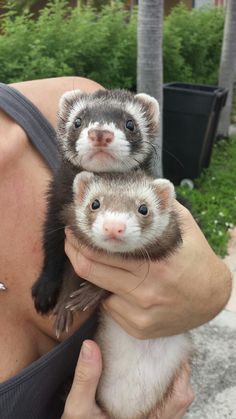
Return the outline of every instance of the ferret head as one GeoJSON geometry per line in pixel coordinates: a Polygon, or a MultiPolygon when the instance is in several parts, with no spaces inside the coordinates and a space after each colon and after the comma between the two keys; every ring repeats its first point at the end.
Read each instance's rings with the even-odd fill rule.
{"type": "Polygon", "coordinates": [[[159,106],[157,101],[151,96],[144,94],[138,94],[134,95],[124,90],[114,90],[108,91],[100,90],[92,94],[88,94],[75,90],[64,94],[60,100],[58,118],[58,136],[65,158],[74,164],[88,171],[99,172],[124,172],[136,168],[150,166],[151,159],[156,152],[154,144],[157,137],[159,116],[159,106]]]}
{"type": "Polygon", "coordinates": [[[71,222],[74,226],[74,232],[80,242],[93,248],[123,254],[129,254],[139,257],[147,257],[147,253],[153,259],[162,257],[173,250],[181,239],[176,220],[173,222],[173,204],[175,193],[173,185],[166,179],[153,180],[140,171],[135,173],[128,177],[124,175],[97,175],[87,172],[82,172],[75,177],[73,186],[74,192],[73,214],[71,222]],[[170,233],[169,229],[170,223],[172,224],[170,233]]]}

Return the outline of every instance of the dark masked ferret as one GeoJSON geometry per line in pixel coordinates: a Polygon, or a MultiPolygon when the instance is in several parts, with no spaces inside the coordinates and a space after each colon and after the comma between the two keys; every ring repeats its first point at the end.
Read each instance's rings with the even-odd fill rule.
{"type": "Polygon", "coordinates": [[[64,206],[72,201],[72,185],[75,175],[82,170],[97,172],[127,172],[134,169],[141,168],[151,175],[153,164],[153,157],[157,138],[159,114],[159,106],[155,99],[145,94],[134,95],[124,90],[113,90],[109,91],[101,90],[89,95],[76,90],[63,95],[60,102],[57,133],[62,158],[60,167],[51,184],[48,196],[48,209],[44,232],[44,246],[45,256],[41,275],[32,288],[32,294],[37,312],[46,313],[54,307],[61,285],[66,259],[64,251],[64,241],[65,237],[64,230],[65,225],[61,217],[64,206]]]}
{"type": "MultiPolygon", "coordinates": [[[[175,194],[173,185],[167,179],[153,179],[138,171],[129,175],[116,175],[106,174],[99,176],[86,172],[82,172],[76,176],[73,184],[74,196],[74,202],[69,204],[64,212],[65,221],[72,229],[79,243],[99,251],[142,260],[158,260],[166,257],[176,250],[182,242],[178,219],[173,207],[175,194]]],[[[102,310],[100,321],[95,339],[101,348],[103,360],[103,370],[97,392],[97,401],[111,419],[143,419],[158,406],[162,405],[168,393],[182,363],[188,359],[191,348],[190,340],[185,334],[156,339],[140,340],[130,336],[102,310]]],[[[97,304],[99,299],[107,295],[106,291],[102,290],[90,283],[80,288],[79,292],[74,292],[70,299],[71,285],[79,288],[79,282],[74,273],[74,278],[68,281],[71,275],[66,275],[57,307],[58,316],[56,326],[58,334],[68,325],[71,319],[72,312],[87,305],[97,304]],[[89,302],[87,297],[89,291],[89,302]]]]}

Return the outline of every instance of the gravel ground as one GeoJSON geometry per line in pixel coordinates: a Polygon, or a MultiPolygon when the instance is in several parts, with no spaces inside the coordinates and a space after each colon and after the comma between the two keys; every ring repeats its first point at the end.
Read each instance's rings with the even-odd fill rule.
{"type": "Polygon", "coordinates": [[[199,328],[192,332],[193,337],[196,349],[196,353],[193,360],[193,369],[192,382],[195,393],[195,400],[184,419],[236,419],[236,227],[230,232],[231,238],[228,245],[228,256],[224,259],[233,274],[234,282],[234,288],[229,302],[226,309],[211,322],[199,328]]]}
{"type": "Polygon", "coordinates": [[[216,318],[211,322],[197,329],[192,333],[196,349],[196,354],[193,360],[193,371],[192,382],[195,393],[195,400],[184,419],[236,419],[236,313],[225,310],[216,318]]]}

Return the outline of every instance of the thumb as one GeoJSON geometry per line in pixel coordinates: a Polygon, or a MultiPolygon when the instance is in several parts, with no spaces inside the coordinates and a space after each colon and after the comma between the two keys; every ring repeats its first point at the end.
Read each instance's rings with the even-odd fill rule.
{"type": "Polygon", "coordinates": [[[66,401],[64,412],[62,419],[76,418],[91,418],[91,413],[94,409],[96,405],[95,400],[95,396],[98,383],[102,369],[102,361],[100,349],[96,343],[90,340],[87,340],[83,342],[75,372],[74,378],[71,389],[66,401]]]}

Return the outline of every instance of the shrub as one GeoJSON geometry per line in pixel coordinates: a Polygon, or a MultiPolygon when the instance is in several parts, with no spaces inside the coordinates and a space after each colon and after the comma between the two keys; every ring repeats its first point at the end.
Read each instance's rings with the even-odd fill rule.
{"type": "Polygon", "coordinates": [[[163,48],[164,60],[164,78],[166,82],[171,81],[177,81],[207,84],[217,84],[218,78],[218,69],[219,67],[224,24],[224,9],[219,7],[211,8],[187,10],[182,4],[173,9],[171,14],[165,19],[164,32],[164,44],[163,48]]]}
{"type": "MultiPolygon", "coordinates": [[[[18,16],[13,3],[9,0],[7,12],[1,17],[0,38],[0,80],[6,83],[22,80],[67,75],[79,75],[89,77],[110,88],[119,87],[135,89],[136,83],[136,54],[137,10],[133,13],[131,20],[120,2],[114,2],[114,6],[107,6],[98,11],[89,7],[85,7],[74,9],[70,8],[66,0],[53,0],[42,10],[37,18],[26,12],[18,16]]],[[[163,45],[164,65],[164,81],[178,81],[213,84],[217,83],[218,71],[224,23],[224,12],[222,8],[217,8],[189,11],[183,6],[177,6],[165,20],[164,25],[164,41],[163,45]]]]}
{"type": "Polygon", "coordinates": [[[119,5],[103,8],[99,15],[91,8],[71,9],[65,0],[52,0],[41,12],[38,18],[34,20],[28,12],[24,12],[22,16],[17,16],[12,5],[2,18],[1,24],[0,47],[0,60],[2,64],[0,68],[0,80],[6,83],[22,80],[67,75],[79,75],[92,78],[109,87],[117,87],[132,88],[135,79],[136,67],[136,19],[135,14],[131,20],[127,20],[127,14],[119,5]]]}
{"type": "Polygon", "coordinates": [[[203,172],[199,178],[195,180],[195,187],[192,191],[186,187],[177,187],[178,192],[191,202],[193,212],[197,217],[200,222],[201,227],[208,241],[217,254],[224,256],[226,252],[227,245],[229,238],[228,232],[229,228],[236,225],[236,196],[235,187],[236,169],[235,165],[236,157],[236,137],[232,137],[228,141],[224,140],[219,141],[214,145],[212,158],[210,167],[203,172]]]}

